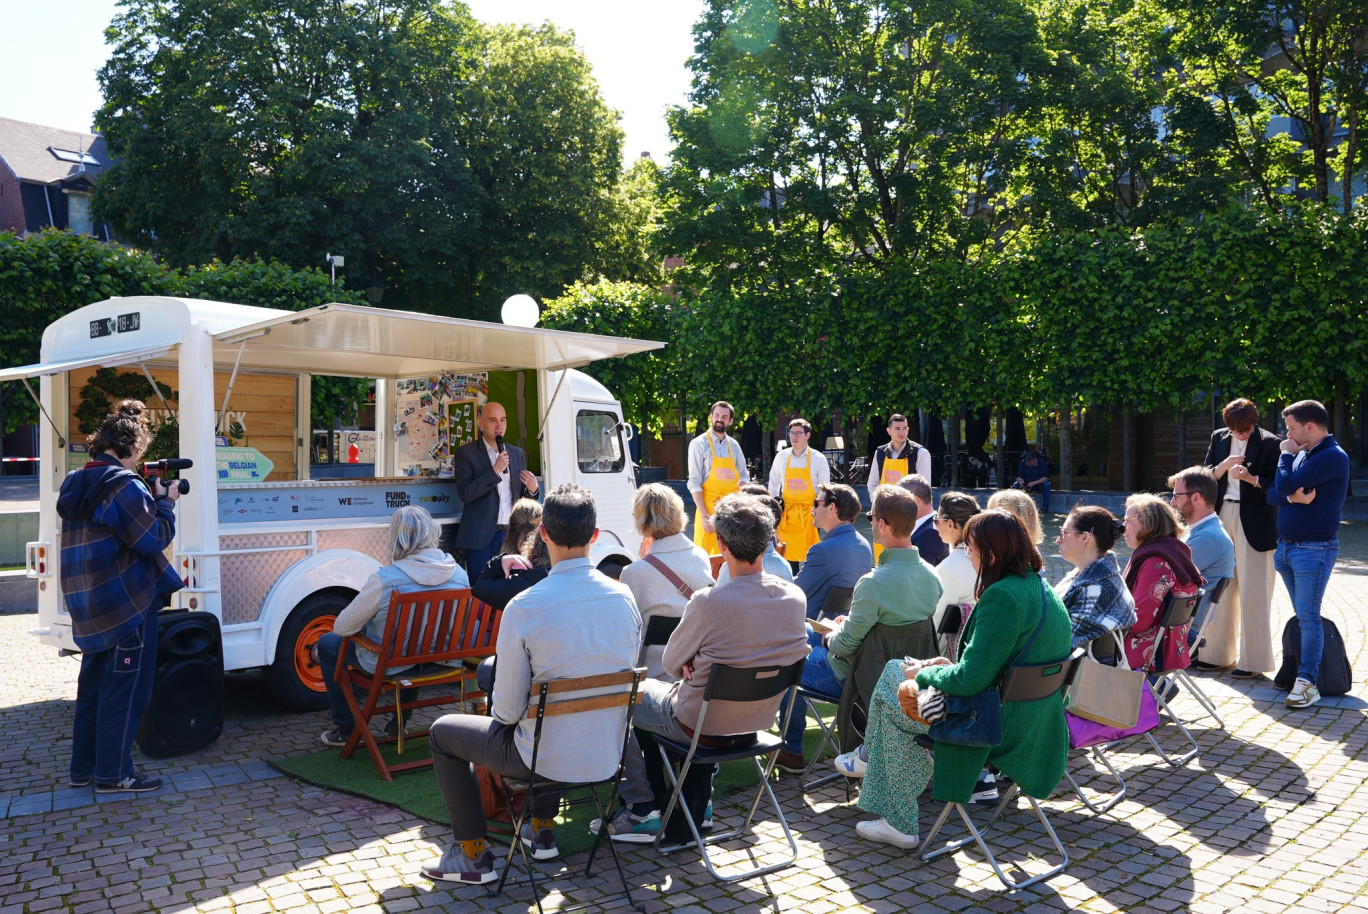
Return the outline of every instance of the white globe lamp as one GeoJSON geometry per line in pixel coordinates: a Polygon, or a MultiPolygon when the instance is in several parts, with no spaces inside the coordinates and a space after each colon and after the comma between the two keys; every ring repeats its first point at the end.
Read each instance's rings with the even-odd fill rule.
{"type": "Polygon", "coordinates": [[[531,296],[524,294],[516,294],[509,297],[502,305],[501,314],[502,321],[505,325],[527,328],[532,328],[537,325],[539,318],[539,307],[537,303],[531,296]]]}

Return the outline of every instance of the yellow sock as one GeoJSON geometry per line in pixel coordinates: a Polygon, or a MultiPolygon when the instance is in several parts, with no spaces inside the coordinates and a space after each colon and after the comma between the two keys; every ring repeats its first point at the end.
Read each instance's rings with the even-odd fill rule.
{"type": "Polygon", "coordinates": [[[534,832],[539,832],[544,829],[551,829],[554,825],[554,820],[532,817],[531,820],[534,832]]]}
{"type": "Polygon", "coordinates": [[[473,860],[477,859],[484,853],[487,848],[487,844],[485,838],[479,838],[472,840],[463,840],[460,843],[465,854],[468,858],[473,860]]]}

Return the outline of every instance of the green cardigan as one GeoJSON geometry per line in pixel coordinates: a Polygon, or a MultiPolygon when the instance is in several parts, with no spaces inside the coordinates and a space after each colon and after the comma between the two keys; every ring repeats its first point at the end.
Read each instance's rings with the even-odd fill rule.
{"type": "MultiPolygon", "coordinates": [[[[935,745],[933,798],[944,801],[969,802],[982,767],[989,761],[1020,786],[1023,792],[1038,799],[1049,796],[1064,775],[1069,745],[1061,693],[1035,702],[1011,702],[1003,705],[1003,743],[992,749],[939,744],[935,745]]],[[[962,640],[957,664],[925,668],[915,677],[919,687],[932,686],[949,695],[971,696],[998,683],[1003,673],[1029,641],[1041,614],[1042,579],[1034,575],[1005,577],[984,591],[971,613],[962,640]]],[[[1044,627],[1021,663],[1045,663],[1068,658],[1073,637],[1068,613],[1051,587],[1044,586],[1046,607],[1044,627]]]]}

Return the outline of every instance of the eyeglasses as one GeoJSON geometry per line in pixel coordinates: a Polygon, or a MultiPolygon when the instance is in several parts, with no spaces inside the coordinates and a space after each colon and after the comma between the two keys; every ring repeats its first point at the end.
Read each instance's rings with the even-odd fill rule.
{"type": "Polygon", "coordinates": [[[789,429],[788,433],[790,437],[795,436],[806,436],[810,433],[800,428],[792,428],[794,429],[789,429]]]}
{"type": "Polygon", "coordinates": [[[1170,497],[1170,501],[1175,501],[1179,498],[1183,496],[1189,496],[1196,493],[1186,491],[1182,492],[1174,491],[1170,497]]]}
{"type": "Polygon", "coordinates": [[[871,522],[876,522],[884,519],[880,515],[874,514],[870,514],[871,522]]]}
{"type": "Polygon", "coordinates": [[[946,522],[953,522],[952,517],[943,513],[940,513],[936,515],[939,520],[946,522]]]}
{"type": "Polygon", "coordinates": [[[1075,529],[1061,528],[1058,537],[1061,538],[1068,535],[1080,535],[1086,531],[1080,531],[1075,529]]]}
{"type": "Polygon", "coordinates": [[[813,510],[824,506],[829,503],[822,500],[818,499],[813,502],[813,510]]]}

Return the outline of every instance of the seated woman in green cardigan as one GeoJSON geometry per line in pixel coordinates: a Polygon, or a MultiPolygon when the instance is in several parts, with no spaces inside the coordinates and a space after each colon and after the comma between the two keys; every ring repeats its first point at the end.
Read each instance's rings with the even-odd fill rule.
{"type": "MultiPolygon", "coordinates": [[[[917,799],[929,779],[933,767],[913,739],[927,728],[902,710],[919,706],[928,712],[939,703],[936,694],[970,696],[994,685],[1028,644],[1039,623],[1041,629],[1020,663],[1047,663],[1070,655],[1072,627],[1060,599],[1038,576],[1043,562],[1022,521],[1003,510],[988,510],[971,518],[965,529],[966,550],[978,576],[978,600],[962,635],[958,663],[940,657],[926,662],[889,661],[872,698],[865,745],[837,759],[837,768],[847,775],[865,777],[858,806],[882,817],[856,825],[857,833],[868,839],[909,849],[918,845],[917,799]]],[[[1063,777],[1068,751],[1068,736],[1061,693],[1046,699],[1003,705],[1003,743],[991,749],[935,744],[933,798],[943,801],[970,802],[981,768],[990,763],[1031,797],[1046,798],[1063,777]]]]}

